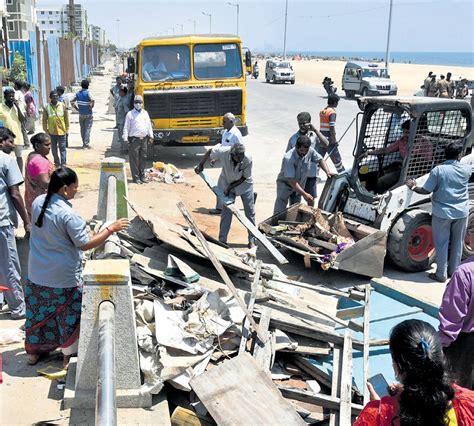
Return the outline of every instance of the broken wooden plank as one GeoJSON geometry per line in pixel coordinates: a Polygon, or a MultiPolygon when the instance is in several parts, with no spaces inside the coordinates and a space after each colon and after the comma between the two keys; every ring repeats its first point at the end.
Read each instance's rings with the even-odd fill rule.
{"type": "Polygon", "coordinates": [[[371,287],[369,283],[365,287],[365,303],[364,308],[363,331],[363,378],[364,388],[363,393],[364,401],[364,405],[368,403],[370,396],[366,384],[368,383],[369,375],[369,353],[370,349],[369,345],[370,335],[370,303],[371,287]]]}
{"type": "Polygon", "coordinates": [[[260,316],[259,328],[258,330],[262,340],[257,340],[254,346],[254,350],[253,354],[258,366],[265,372],[269,373],[274,356],[274,345],[272,345],[273,336],[269,329],[270,320],[271,316],[271,309],[263,308],[261,318],[260,316]]]}
{"type": "Polygon", "coordinates": [[[289,401],[284,399],[266,372],[262,371],[258,366],[254,358],[249,353],[244,353],[231,359],[204,373],[191,379],[190,385],[216,422],[221,426],[260,424],[305,425],[304,421],[299,416],[289,401]]]}
{"type": "Polygon", "coordinates": [[[320,356],[329,355],[331,349],[328,343],[303,336],[287,333],[288,337],[292,340],[297,342],[298,344],[297,348],[293,350],[287,348],[279,350],[279,352],[291,353],[296,355],[303,355],[320,356]]]}
{"type": "Polygon", "coordinates": [[[223,190],[208,177],[204,171],[199,172],[199,176],[203,179],[206,184],[217,197],[221,200],[224,205],[228,205],[234,203],[234,199],[226,196],[223,190]]]}
{"type": "Polygon", "coordinates": [[[345,321],[341,319],[336,316],[331,315],[313,306],[309,305],[307,305],[308,308],[328,318],[336,323],[345,327],[359,332],[363,331],[363,326],[356,322],[351,320],[352,321],[345,321]]]}
{"type": "Polygon", "coordinates": [[[265,235],[261,233],[255,225],[243,214],[240,211],[235,204],[231,204],[226,206],[223,208],[228,208],[236,217],[241,223],[270,253],[280,264],[286,264],[289,262],[274,245],[267,239],[265,235]]]}
{"type": "MultiPolygon", "coordinates": [[[[333,397],[329,395],[321,394],[323,393],[316,394],[312,392],[306,391],[299,389],[290,388],[286,388],[282,386],[277,387],[285,398],[289,398],[303,402],[307,402],[311,403],[327,408],[331,410],[339,411],[340,403],[340,398],[333,397]]],[[[357,415],[361,412],[364,407],[358,404],[352,403],[351,406],[351,410],[353,415],[357,415]]],[[[346,423],[349,425],[352,423],[346,423]]]]}
{"type": "Polygon", "coordinates": [[[341,355],[342,360],[341,365],[340,401],[340,415],[339,420],[341,425],[348,425],[352,424],[351,420],[352,380],[352,371],[353,367],[352,358],[352,339],[349,330],[346,330],[341,355]]]}
{"type": "MultiPolygon", "coordinates": [[[[331,382],[331,397],[340,397],[341,372],[342,371],[341,364],[341,352],[339,347],[335,346],[333,350],[333,362],[331,382]]],[[[330,413],[329,426],[340,426],[339,417],[339,413],[330,413]]]]}
{"type": "MultiPolygon", "coordinates": [[[[262,265],[262,261],[258,259],[257,263],[255,273],[252,284],[250,297],[248,305],[248,310],[251,314],[253,311],[256,297],[259,284],[262,265]]],[[[245,352],[247,344],[248,339],[250,336],[250,330],[249,323],[247,318],[245,318],[242,329],[242,336],[239,349],[239,355],[244,352],[245,352]]]]}
{"type": "Polygon", "coordinates": [[[236,289],[230,278],[220,262],[211,249],[208,243],[200,231],[191,215],[183,203],[179,202],[177,205],[179,209],[197,237],[202,246],[207,253],[208,256],[215,268],[235,298],[237,302],[245,314],[250,324],[257,333],[258,327],[256,323],[236,289]]]}

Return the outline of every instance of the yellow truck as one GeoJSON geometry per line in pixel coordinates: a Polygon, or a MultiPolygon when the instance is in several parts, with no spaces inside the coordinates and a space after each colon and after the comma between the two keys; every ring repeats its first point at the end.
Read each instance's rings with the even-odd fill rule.
{"type": "Polygon", "coordinates": [[[134,59],[129,67],[134,74],[135,84],[135,93],[144,97],[144,107],[148,112],[153,124],[155,144],[149,145],[148,158],[153,159],[155,145],[175,146],[192,145],[212,145],[220,142],[223,130],[223,115],[229,111],[236,116],[236,124],[243,135],[247,135],[246,114],[246,78],[243,63],[242,45],[239,37],[230,35],[184,35],[169,37],[155,37],[142,40],[137,46],[134,59]]]}

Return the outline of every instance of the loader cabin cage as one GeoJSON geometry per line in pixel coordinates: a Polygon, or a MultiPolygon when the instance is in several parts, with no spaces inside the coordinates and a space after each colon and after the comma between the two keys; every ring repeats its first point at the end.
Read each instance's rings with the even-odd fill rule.
{"type": "Polygon", "coordinates": [[[470,130],[469,110],[467,104],[461,110],[457,101],[451,105],[445,101],[439,109],[434,104],[435,110],[423,110],[423,104],[415,111],[405,107],[402,103],[391,105],[377,103],[368,105],[369,110],[363,120],[359,137],[358,150],[353,171],[362,185],[368,192],[382,193],[401,185],[409,178],[418,178],[428,173],[436,166],[445,160],[444,150],[450,142],[459,142],[463,143],[470,130]],[[384,154],[364,156],[368,151],[386,149],[384,154]]]}

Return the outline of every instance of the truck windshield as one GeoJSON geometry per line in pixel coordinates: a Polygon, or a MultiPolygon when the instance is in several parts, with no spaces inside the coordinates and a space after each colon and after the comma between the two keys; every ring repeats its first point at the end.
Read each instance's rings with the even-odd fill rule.
{"type": "Polygon", "coordinates": [[[189,47],[185,45],[169,45],[165,46],[147,46],[143,48],[142,55],[142,77],[143,81],[148,82],[168,81],[177,80],[188,80],[190,77],[190,60],[189,47]]]}
{"type": "Polygon", "coordinates": [[[214,44],[199,44],[194,47],[194,74],[197,79],[211,79],[238,78],[242,76],[242,62],[240,54],[240,49],[236,43],[218,43],[214,44]]]}
{"type": "Polygon", "coordinates": [[[290,68],[290,63],[285,62],[283,63],[277,63],[277,68],[290,68]]]}

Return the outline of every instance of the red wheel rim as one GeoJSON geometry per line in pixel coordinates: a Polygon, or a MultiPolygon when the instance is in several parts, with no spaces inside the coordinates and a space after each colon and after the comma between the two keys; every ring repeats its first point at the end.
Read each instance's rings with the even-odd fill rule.
{"type": "Polygon", "coordinates": [[[408,252],[411,259],[415,261],[420,262],[430,257],[434,249],[431,226],[427,224],[421,225],[414,230],[410,236],[408,244],[408,252]]]}

